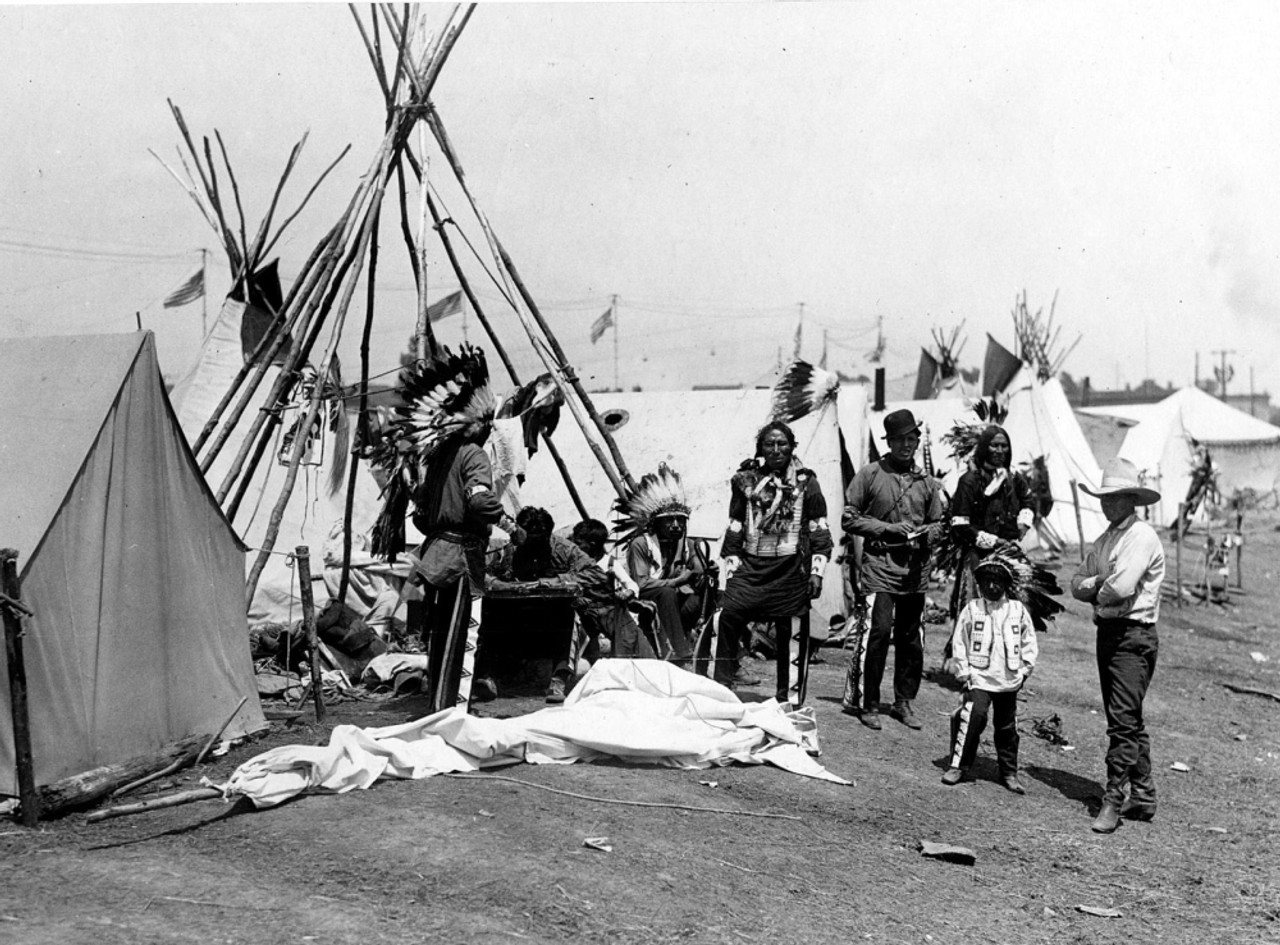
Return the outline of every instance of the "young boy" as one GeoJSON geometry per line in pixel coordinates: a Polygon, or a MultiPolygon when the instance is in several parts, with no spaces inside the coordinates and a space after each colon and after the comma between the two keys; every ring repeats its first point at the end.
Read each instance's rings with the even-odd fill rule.
{"type": "Polygon", "coordinates": [[[1038,655],[1036,636],[1029,613],[1021,602],[1007,597],[1014,581],[1016,565],[1000,553],[992,553],[977,564],[973,572],[980,596],[969,602],[958,617],[951,644],[958,666],[957,675],[967,686],[962,702],[952,717],[952,752],[950,766],[942,777],[943,784],[954,785],[963,780],[974,761],[989,712],[993,717],[993,730],[1002,786],[1019,795],[1026,794],[1018,776],[1017,694],[1025,680],[1031,675],[1038,655]]]}

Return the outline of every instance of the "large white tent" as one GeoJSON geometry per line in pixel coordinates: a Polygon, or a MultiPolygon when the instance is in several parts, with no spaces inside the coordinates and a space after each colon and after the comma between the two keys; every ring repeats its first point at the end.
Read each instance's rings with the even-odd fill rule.
{"type": "Polygon", "coordinates": [[[1179,504],[1187,497],[1196,443],[1207,447],[1218,472],[1218,488],[1225,498],[1238,491],[1249,490],[1274,501],[1280,484],[1280,427],[1261,421],[1194,387],[1183,388],[1157,403],[1081,408],[1083,414],[1120,418],[1133,424],[1127,433],[1117,455],[1133,462],[1161,494],[1161,502],[1155,507],[1158,524],[1171,524],[1177,517],[1179,504]]]}
{"type": "MultiPolygon", "coordinates": [[[[689,534],[710,540],[715,554],[727,523],[730,478],[742,460],[752,455],[757,431],[771,417],[772,391],[765,389],[709,390],[599,393],[591,395],[598,412],[614,428],[613,437],[636,479],[665,463],[681,475],[692,507],[689,534]]],[[[844,388],[835,401],[791,424],[798,439],[797,454],[817,475],[828,505],[828,520],[837,541],[843,501],[840,441],[841,427],[850,443],[865,442],[866,394],[844,388]]],[[[579,429],[564,417],[553,436],[590,515],[609,525],[616,494],[579,429]]],[[[544,447],[529,461],[521,502],[546,508],[559,526],[572,524],[580,518],[557,470],[544,447]]],[[[829,572],[812,621],[814,633],[820,637],[832,615],[844,613],[842,584],[834,567],[829,572]]]]}
{"type": "MultiPolygon", "coordinates": [[[[1067,544],[1078,544],[1080,530],[1086,543],[1095,539],[1107,527],[1097,500],[1079,490],[1080,527],[1078,531],[1071,482],[1097,487],[1102,473],[1057,378],[1041,381],[1031,370],[1024,368],[1005,389],[1009,413],[1003,424],[1011,440],[1014,467],[1042,457],[1048,470],[1053,506],[1045,520],[1056,536],[1067,544]]],[[[956,423],[978,423],[971,401],[957,398],[888,402],[885,413],[904,408],[910,409],[923,426],[925,434],[919,461],[926,447],[948,493],[953,493],[963,469],[956,463],[942,439],[956,423]]],[[[883,450],[883,414],[872,413],[870,419],[871,434],[876,438],[878,449],[883,450]]],[[[847,440],[854,433],[846,430],[847,440]]]]}
{"type": "MultiPolygon", "coordinates": [[[[229,724],[227,735],[238,736],[265,725],[254,682],[243,603],[244,550],[200,476],[165,395],[151,332],[4,340],[0,352],[0,545],[17,548],[23,600],[35,614],[27,619],[24,641],[36,783],[42,784],[156,751],[187,736],[216,733],[243,696],[249,700],[229,724]]],[[[7,672],[0,670],[0,793],[16,793],[15,755],[7,672]]]]}

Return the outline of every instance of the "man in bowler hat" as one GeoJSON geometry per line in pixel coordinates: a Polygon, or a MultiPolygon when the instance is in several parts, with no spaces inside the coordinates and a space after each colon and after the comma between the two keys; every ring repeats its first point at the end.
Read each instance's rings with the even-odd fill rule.
{"type": "Polygon", "coordinates": [[[915,464],[915,455],[921,441],[920,426],[909,409],[890,412],[883,420],[888,453],[858,472],[847,490],[842,525],[846,534],[863,538],[861,576],[863,591],[874,596],[869,631],[854,644],[842,704],[845,712],[858,716],[868,728],[880,730],[880,690],[891,640],[895,650],[893,718],[912,729],[922,728],[910,705],[918,693],[923,669],[923,641],[922,618],[931,557],[931,544],[942,536],[944,507],[940,483],[915,464]]]}

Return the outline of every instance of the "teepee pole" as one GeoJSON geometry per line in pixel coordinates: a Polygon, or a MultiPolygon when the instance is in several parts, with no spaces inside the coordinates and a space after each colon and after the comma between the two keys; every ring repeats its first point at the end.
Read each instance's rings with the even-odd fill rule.
{"type": "MultiPolygon", "coordinates": [[[[428,194],[427,205],[451,266],[468,301],[503,363],[512,382],[518,387],[522,383],[505,348],[480,304],[461,266],[445,228],[445,222],[428,194]]],[[[540,435],[559,471],[570,497],[583,520],[591,517],[578,491],[563,457],[549,435],[543,430],[540,435]]]]}
{"type": "MultiPolygon", "coordinates": [[[[465,173],[447,135],[437,112],[432,107],[427,114],[427,121],[458,182],[505,269],[511,277],[520,295],[547,341],[554,356],[556,369],[551,372],[558,383],[562,379],[570,384],[609,450],[614,464],[612,468],[604,459],[593,439],[588,433],[585,422],[580,419],[584,434],[619,496],[625,498],[637,487],[611,433],[604,424],[576,373],[568,362],[563,350],[541,313],[515,267],[514,263],[493,230],[466,182],[465,173]]],[[[516,311],[532,340],[536,342],[537,334],[517,305],[516,311]]],[[[577,418],[578,410],[571,398],[565,398],[577,418]]]]}

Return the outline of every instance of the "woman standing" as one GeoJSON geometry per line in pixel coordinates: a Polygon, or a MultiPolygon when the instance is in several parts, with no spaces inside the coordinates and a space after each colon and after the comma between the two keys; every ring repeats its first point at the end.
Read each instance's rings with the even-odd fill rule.
{"type": "Polygon", "coordinates": [[[953,620],[971,599],[975,599],[974,566],[995,549],[1017,544],[1034,522],[1033,501],[1029,487],[1023,477],[1011,470],[1011,443],[1007,431],[995,424],[988,424],[979,434],[974,448],[972,467],[961,476],[952,502],[950,523],[952,540],[960,553],[950,610],[953,620]]]}
{"type": "Polygon", "coordinates": [[[726,583],[719,612],[712,623],[711,638],[698,654],[713,661],[716,680],[731,685],[750,620],[772,621],[776,628],[777,700],[797,708],[804,701],[809,659],[809,602],[821,594],[822,580],[833,545],[826,519],[826,502],[815,474],[794,455],[797,440],[788,425],[776,420],[763,427],[757,435],[755,455],[744,462],[732,478],[728,527],[721,547],[726,583]]]}

